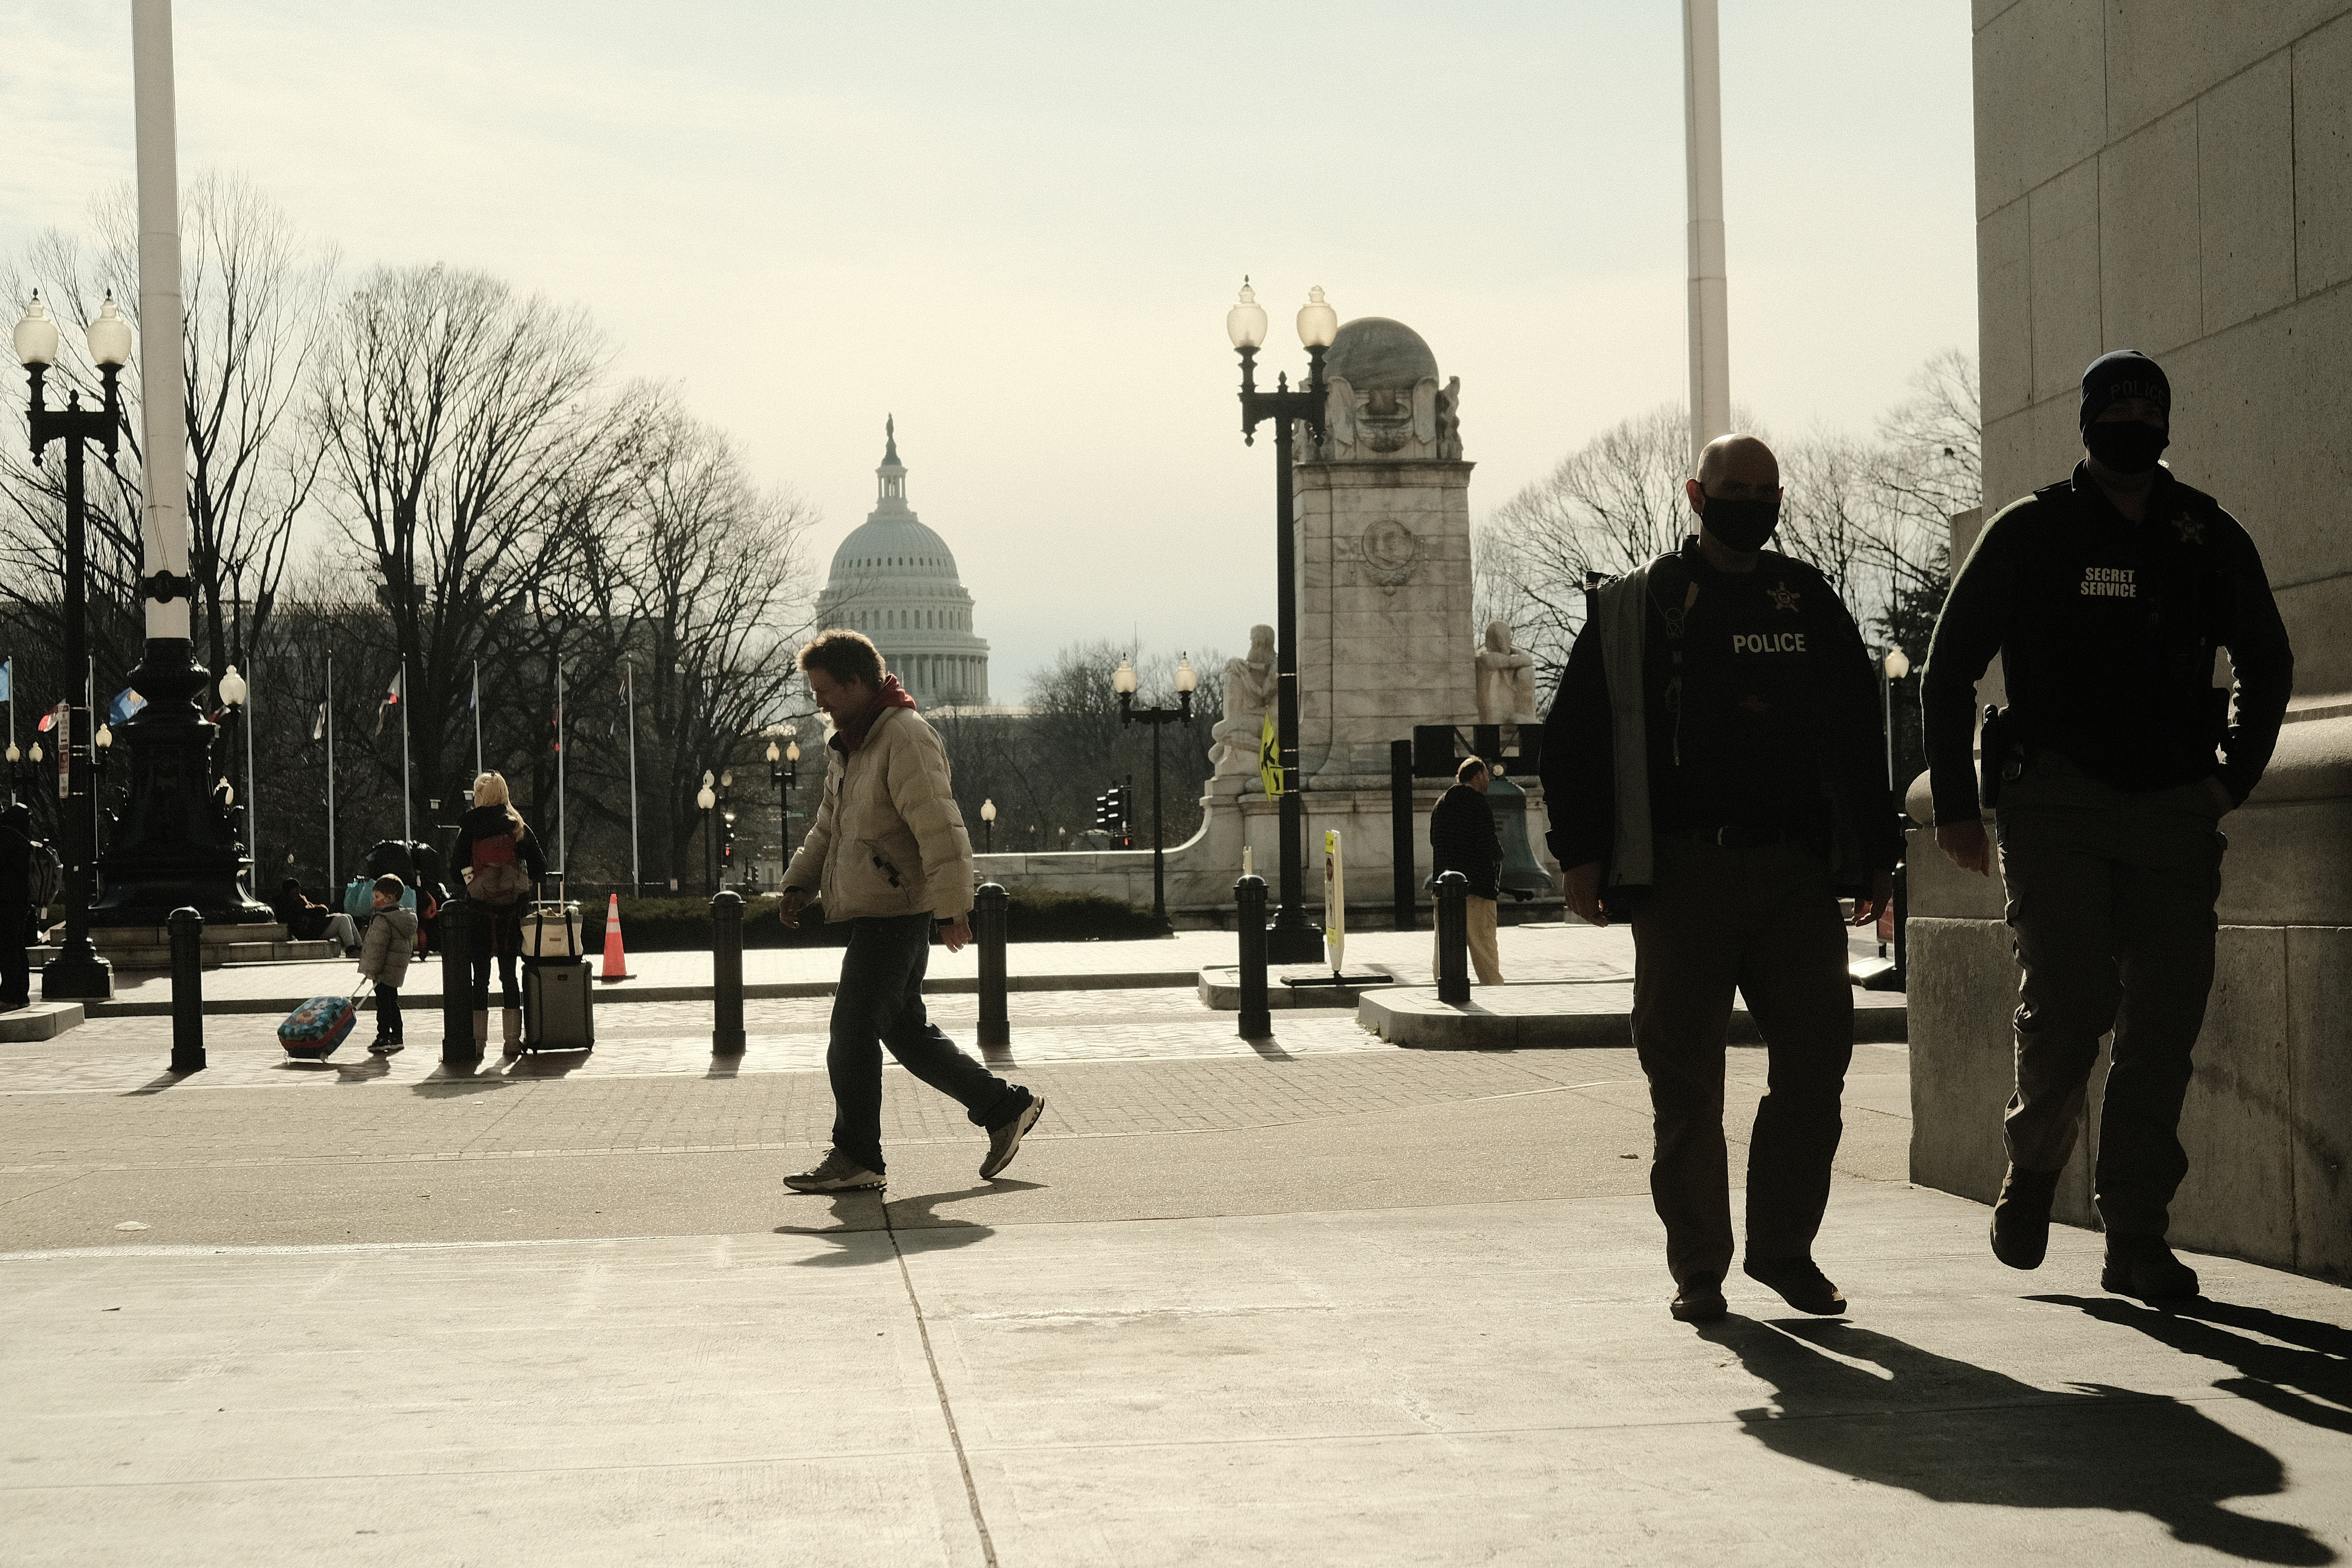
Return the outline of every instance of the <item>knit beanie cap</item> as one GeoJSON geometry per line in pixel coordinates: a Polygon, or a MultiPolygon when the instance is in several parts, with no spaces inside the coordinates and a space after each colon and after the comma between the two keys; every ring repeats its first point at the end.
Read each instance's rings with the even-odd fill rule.
{"type": "Polygon", "coordinates": [[[2139,396],[2152,400],[2169,416],[2171,395],[2168,377],[2155,361],[2138,351],[2126,349],[2106,353],[2092,362],[2082,376],[2079,426],[2086,431],[2106,407],[2119,399],[2139,396]]]}

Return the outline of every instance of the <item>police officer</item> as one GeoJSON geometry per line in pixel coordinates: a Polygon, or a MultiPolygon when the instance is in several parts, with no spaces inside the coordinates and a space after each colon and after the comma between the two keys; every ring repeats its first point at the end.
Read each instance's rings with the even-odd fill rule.
{"type": "Polygon", "coordinates": [[[2271,757],[2292,685],[2292,653],[2256,549],[2243,530],[2210,498],[2177,480],[2158,460],[2168,443],[2171,389],[2161,368],[2134,350],[2096,358],[2083,375],[2079,422],[2087,455],[2069,479],[2010,505],[1987,523],[1954,584],[1933,640],[1922,689],[1938,847],[1960,868],[1989,875],[1990,858],[1971,760],[1975,683],[1999,651],[2010,705],[1986,744],[1987,790],[1996,790],[1999,850],[2021,979],[2014,1016],[2016,1079],[2003,1123],[2009,1166],[1991,1222],[1991,1250],[2009,1266],[2031,1270],[2043,1259],[2053,1188],[2074,1146],[2101,1036],[2115,1031],[2097,1148],[2094,1194],[2107,1237],[2103,1289],[2150,1300],[2195,1296],[2198,1278],[2165,1246],[2168,1205],[2188,1166],[2176,1130],[2213,972],[2222,817],[2251,794],[2271,757]],[[2236,716],[2214,679],[2221,647],[2235,670],[2236,716]]]}
{"type": "Polygon", "coordinates": [[[1852,1050],[1852,1000],[1839,897],[1854,897],[1853,924],[1871,922],[1890,897],[1900,841],[1886,779],[1876,677],[1852,617],[1818,571],[1764,547],[1777,528],[1782,494],[1775,455],[1754,437],[1726,436],[1708,445],[1685,491],[1699,527],[1680,550],[1596,589],[1547,724],[1541,767],[1570,908],[1594,925],[1630,916],[1637,951],[1633,1032],[1655,1111],[1652,1196],[1666,1231],[1675,1319],[1704,1322],[1726,1313],[1722,1284],[1734,1255],[1722,1111],[1726,1037],[1735,990],[1742,995],[1769,1050],[1769,1089],[1757,1112],[1748,1160],[1745,1271],[1803,1311],[1842,1313],[1846,1300],[1811,1259],[1842,1129],[1842,1085],[1852,1050]]]}

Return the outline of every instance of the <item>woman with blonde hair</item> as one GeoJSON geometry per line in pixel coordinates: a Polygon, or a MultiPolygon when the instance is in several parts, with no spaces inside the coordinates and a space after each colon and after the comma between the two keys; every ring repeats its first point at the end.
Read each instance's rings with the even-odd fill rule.
{"type": "Polygon", "coordinates": [[[522,1034],[521,996],[516,964],[520,952],[521,914],[546,870],[546,857],[535,835],[511,803],[508,784],[499,773],[484,772],[474,781],[471,807],[462,816],[451,859],[465,885],[464,896],[475,908],[470,963],[474,1006],[474,1037],[478,1047],[487,1048],[489,970],[493,957],[497,959],[501,989],[504,1054],[518,1054],[522,1034]]]}

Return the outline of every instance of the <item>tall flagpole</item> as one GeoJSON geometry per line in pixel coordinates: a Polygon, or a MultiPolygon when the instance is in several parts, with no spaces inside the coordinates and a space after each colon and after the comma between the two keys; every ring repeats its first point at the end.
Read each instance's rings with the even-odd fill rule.
{"type": "Polygon", "coordinates": [[[1684,0],[1685,61],[1685,119],[1688,211],[1689,410],[1694,460],[1709,441],[1731,430],[1727,342],[1727,291],[1722,190],[1721,102],[1717,0],[1684,0]]]}
{"type": "Polygon", "coordinates": [[[331,891],[340,894],[340,873],[337,867],[336,803],[336,782],[334,754],[334,714],[333,655],[331,647],[327,653],[326,674],[326,709],[324,721],[326,746],[326,793],[327,853],[325,871],[331,891]]]}
{"type": "Polygon", "coordinates": [[[558,877],[568,878],[568,836],[566,810],[566,763],[564,741],[564,680],[562,668],[559,662],[555,671],[556,717],[555,728],[558,767],[558,836],[559,839],[558,877]]]}
{"type": "Polygon", "coordinates": [[[475,659],[472,668],[472,710],[476,760],[476,772],[478,778],[484,770],[479,678],[479,660],[475,659]]]}
{"type": "MultiPolygon", "coordinates": [[[[642,883],[637,791],[637,766],[635,728],[634,683],[633,662],[625,660],[625,691],[628,741],[632,851],[632,896],[642,896],[642,883]]],[[[12,698],[12,737],[13,741],[13,701],[12,698]]]]}
{"type": "Polygon", "coordinates": [[[408,718],[409,698],[405,679],[406,662],[404,655],[401,660],[398,678],[403,758],[404,842],[413,841],[413,789],[411,778],[410,731],[408,718]]]}

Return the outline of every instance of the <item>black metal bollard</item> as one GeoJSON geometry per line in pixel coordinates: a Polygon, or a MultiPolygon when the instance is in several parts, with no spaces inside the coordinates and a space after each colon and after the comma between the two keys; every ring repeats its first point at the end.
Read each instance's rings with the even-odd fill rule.
{"type": "Polygon", "coordinates": [[[722,890],[712,898],[714,1006],[712,1045],[713,1056],[739,1057],[747,1050],[743,1014],[742,942],[742,898],[732,890],[722,890]]]}
{"type": "Polygon", "coordinates": [[[979,984],[979,1017],[976,1041],[982,1047],[1010,1046],[1007,1002],[1007,939],[1009,895],[1003,886],[986,882],[976,890],[972,921],[978,950],[979,984]]]}
{"type": "Polygon", "coordinates": [[[483,1047],[473,1034],[472,962],[478,913],[469,900],[451,899],[441,906],[437,941],[442,970],[444,1033],[441,1058],[446,1066],[465,1066],[480,1060],[483,1047]]]}
{"type": "Polygon", "coordinates": [[[1436,921],[1438,960],[1437,984],[1440,1002],[1452,1005],[1467,1005],[1471,996],[1467,947],[1466,917],[1467,879],[1462,873],[1450,871],[1439,877],[1436,883],[1436,921]]]}
{"type": "Polygon", "coordinates": [[[1408,931],[1416,928],[1415,899],[1416,841],[1413,800],[1412,742],[1409,740],[1391,741],[1391,762],[1392,837],[1392,893],[1396,930],[1408,931]]]}
{"type": "Polygon", "coordinates": [[[205,922],[200,912],[190,906],[174,910],[168,919],[173,990],[173,1040],[170,1070],[178,1075],[204,1070],[207,1065],[205,1042],[202,989],[202,933],[205,922]]]}
{"type": "Polygon", "coordinates": [[[1266,915],[1267,886],[1264,879],[1254,875],[1240,878],[1235,884],[1239,948],[1238,979],[1241,992],[1238,1033],[1243,1038],[1264,1038],[1272,1035],[1267,986],[1268,949],[1266,915]]]}

